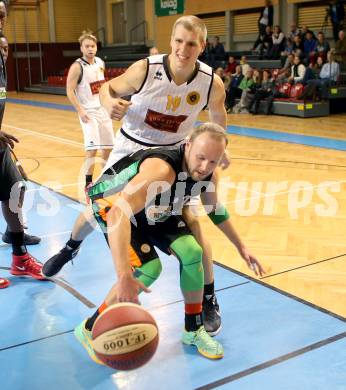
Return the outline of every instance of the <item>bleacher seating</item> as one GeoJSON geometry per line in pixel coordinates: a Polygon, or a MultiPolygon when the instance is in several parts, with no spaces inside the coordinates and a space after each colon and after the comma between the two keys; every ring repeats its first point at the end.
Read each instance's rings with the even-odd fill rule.
{"type": "Polygon", "coordinates": [[[293,116],[305,118],[328,116],[330,112],[329,105],[329,101],[312,102],[285,100],[274,100],[272,110],[272,114],[282,115],[293,116]]]}
{"type": "Polygon", "coordinates": [[[301,96],[304,90],[304,84],[299,83],[292,85],[288,83],[284,83],[280,88],[279,91],[285,94],[290,97],[284,98],[278,98],[274,99],[273,104],[272,110],[273,114],[303,117],[303,118],[312,117],[329,116],[329,101],[324,101],[316,102],[310,101],[300,100],[300,96],[301,96]]]}
{"type": "MultiPolygon", "coordinates": [[[[60,76],[48,76],[47,82],[48,86],[61,87],[65,87],[66,85],[67,76],[68,72],[68,69],[63,69],[65,70],[61,73],[64,75],[60,76]]],[[[120,75],[125,72],[127,68],[106,68],[105,71],[105,80],[109,80],[120,75]]]]}
{"type": "Polygon", "coordinates": [[[304,89],[304,85],[300,83],[299,83],[292,85],[292,86],[290,90],[290,99],[299,99],[300,95],[301,96],[304,89]]]}

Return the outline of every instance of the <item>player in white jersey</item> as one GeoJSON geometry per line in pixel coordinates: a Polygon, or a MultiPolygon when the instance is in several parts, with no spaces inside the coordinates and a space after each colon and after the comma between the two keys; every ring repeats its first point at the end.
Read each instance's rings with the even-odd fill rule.
{"type": "MultiPolygon", "coordinates": [[[[227,114],[224,106],[225,92],[222,80],[212,72],[210,67],[198,61],[198,57],[204,50],[206,41],[207,31],[203,21],[195,16],[183,16],[176,21],[173,27],[171,39],[172,52],[168,55],[157,55],[137,62],[130,66],[124,74],[105,83],[100,90],[100,100],[112,119],[120,120],[124,117],[123,128],[116,136],[114,149],[110,156],[105,169],[122,157],[145,147],[172,145],[183,143],[203,107],[208,106],[210,121],[218,124],[225,128],[227,114]],[[120,98],[132,94],[130,102],[120,98]]],[[[222,324],[214,292],[214,280],[211,248],[204,238],[197,220],[189,215],[184,216],[199,243],[203,248],[203,262],[205,273],[204,305],[205,325],[208,332],[213,335],[218,333],[222,324]]],[[[76,221],[70,239],[62,250],[46,262],[43,268],[44,275],[53,276],[60,271],[64,264],[76,256],[82,241],[93,229],[90,223],[92,214],[89,207],[76,221]]],[[[229,162],[226,156],[222,165],[228,166],[229,162]]]]}
{"type": "MultiPolygon", "coordinates": [[[[179,85],[173,80],[169,69],[169,55],[154,55],[133,65],[128,71],[137,73],[141,71],[144,75],[144,79],[138,89],[131,97],[131,103],[123,119],[122,127],[116,138],[117,147],[113,149],[105,169],[111,166],[122,157],[140,148],[151,146],[168,146],[177,144],[184,140],[190,129],[194,126],[199,114],[209,104],[210,93],[214,79],[213,71],[209,66],[199,61],[195,62],[196,65],[188,80],[179,85]]],[[[110,87],[117,92],[119,80],[114,80],[114,83],[110,82],[110,87]]]]}
{"type": "Polygon", "coordinates": [[[97,38],[90,32],[85,30],[79,38],[80,48],[83,56],[75,61],[71,66],[68,74],[66,88],[68,98],[77,111],[84,136],[84,140],[86,155],[86,181],[85,186],[87,187],[92,181],[92,177],[94,169],[94,159],[99,149],[101,152],[102,161],[107,161],[109,155],[114,145],[114,134],[111,120],[100,103],[99,96],[99,92],[100,88],[105,81],[104,75],[105,65],[101,59],[96,57],[97,47],[97,38]]]}

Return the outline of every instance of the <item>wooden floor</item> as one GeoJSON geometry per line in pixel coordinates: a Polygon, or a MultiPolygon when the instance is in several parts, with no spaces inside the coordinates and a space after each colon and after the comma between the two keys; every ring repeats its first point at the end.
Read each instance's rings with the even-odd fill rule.
{"type": "MultiPolygon", "coordinates": [[[[346,318],[346,152],[243,136],[231,135],[229,149],[232,159],[231,167],[222,173],[222,193],[230,211],[234,222],[246,243],[264,264],[267,272],[263,282],[346,318]],[[278,186],[277,195],[273,191],[273,186],[278,186]]],[[[84,156],[82,135],[76,113],[66,111],[8,103],[6,107],[3,129],[16,135],[21,141],[16,150],[32,180],[48,186],[76,199],[83,200],[82,184],[84,179],[81,167],[84,156]]],[[[342,140],[346,139],[346,115],[342,114],[323,118],[304,119],[276,116],[242,115],[229,115],[228,125],[242,126],[342,140]]],[[[250,274],[234,249],[205,217],[202,222],[214,249],[214,257],[218,262],[244,273],[250,274]]],[[[11,98],[68,104],[66,97],[34,94],[10,94],[11,98]]],[[[207,120],[207,115],[202,114],[200,120],[207,120]]],[[[119,123],[114,121],[114,129],[119,128],[119,123]]]]}

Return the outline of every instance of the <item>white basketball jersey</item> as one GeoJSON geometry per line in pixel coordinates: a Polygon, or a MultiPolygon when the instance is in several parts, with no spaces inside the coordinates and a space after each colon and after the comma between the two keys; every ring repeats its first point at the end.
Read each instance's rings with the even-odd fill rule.
{"type": "Polygon", "coordinates": [[[103,61],[99,58],[95,56],[95,62],[92,64],[90,64],[82,58],[75,60],[81,65],[82,75],[81,81],[79,82],[75,91],[77,97],[79,102],[84,109],[91,109],[100,107],[99,94],[99,90],[104,82],[105,82],[104,75],[105,66],[103,61]]]}
{"type": "Polygon", "coordinates": [[[124,118],[122,127],[125,133],[136,140],[152,144],[166,145],[178,142],[185,138],[196,122],[198,115],[208,104],[208,102],[213,80],[213,73],[212,68],[201,62],[197,61],[196,70],[188,81],[181,85],[177,86],[170,76],[167,63],[168,55],[156,55],[147,58],[148,64],[148,68],[146,77],[139,91],[132,95],[131,100],[132,104],[124,118]]]}

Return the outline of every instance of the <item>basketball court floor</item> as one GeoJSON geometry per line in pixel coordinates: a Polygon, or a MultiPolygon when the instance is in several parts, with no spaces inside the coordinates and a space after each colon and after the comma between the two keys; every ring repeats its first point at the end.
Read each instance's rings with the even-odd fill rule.
{"type": "MultiPolygon", "coordinates": [[[[232,166],[222,173],[221,191],[236,226],[246,243],[262,262],[267,272],[263,279],[256,278],[244,265],[236,251],[204,216],[201,222],[214,251],[216,288],[222,314],[223,328],[217,338],[224,345],[225,357],[217,362],[204,359],[191,347],[183,346],[180,340],[184,316],[182,299],[179,289],[178,261],[163,254],[163,273],[149,294],[141,295],[141,303],[156,319],[160,332],[159,348],[151,361],[141,368],[130,372],[119,372],[93,363],[73,335],[73,328],[94,311],[114,281],[115,275],[109,251],[101,232],[95,232],[87,238],[73,264],[68,264],[54,281],[41,282],[26,278],[12,277],[9,273],[11,247],[0,243],[0,275],[10,279],[11,287],[0,291],[1,316],[0,327],[0,389],[7,389],[175,389],[197,389],[342,390],[346,390],[346,247],[345,231],[346,219],[346,115],[337,115],[322,119],[302,120],[290,118],[241,115],[231,115],[228,120],[232,166]]],[[[42,236],[42,244],[30,248],[30,252],[43,262],[59,250],[68,238],[76,217],[83,208],[83,196],[77,185],[83,181],[79,172],[83,157],[82,137],[77,118],[65,98],[40,95],[18,94],[10,96],[2,128],[19,137],[21,142],[16,149],[31,180],[28,184],[25,206],[30,233],[42,236]]],[[[0,233],[5,229],[4,220],[0,217],[0,233]]]]}

